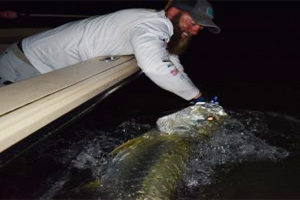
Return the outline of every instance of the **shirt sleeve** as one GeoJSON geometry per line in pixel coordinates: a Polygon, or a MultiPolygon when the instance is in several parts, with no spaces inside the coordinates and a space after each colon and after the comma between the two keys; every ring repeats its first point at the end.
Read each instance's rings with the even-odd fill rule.
{"type": "Polygon", "coordinates": [[[199,94],[199,90],[192,82],[188,76],[184,73],[183,68],[180,63],[178,59],[175,55],[170,55],[166,48],[170,37],[164,29],[157,26],[152,26],[148,24],[142,24],[134,28],[134,29],[131,33],[131,42],[138,65],[147,76],[155,83],[162,88],[175,94],[185,99],[186,100],[190,100],[198,94],[199,94]]]}

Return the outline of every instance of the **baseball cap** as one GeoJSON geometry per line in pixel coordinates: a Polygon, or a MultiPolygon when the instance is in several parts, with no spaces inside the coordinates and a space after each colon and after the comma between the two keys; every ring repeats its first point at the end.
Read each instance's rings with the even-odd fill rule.
{"type": "Polygon", "coordinates": [[[211,5],[208,1],[204,0],[173,0],[170,6],[172,6],[180,9],[181,10],[188,12],[197,23],[205,27],[211,32],[216,34],[220,33],[221,29],[213,22],[214,15],[214,11],[211,5]]]}

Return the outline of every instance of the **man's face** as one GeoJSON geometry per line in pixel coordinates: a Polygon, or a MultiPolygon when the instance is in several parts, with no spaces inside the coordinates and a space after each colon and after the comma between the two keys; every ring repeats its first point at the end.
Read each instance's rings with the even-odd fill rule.
{"type": "Polygon", "coordinates": [[[170,53],[179,55],[183,53],[186,49],[187,48],[191,38],[193,35],[197,35],[199,31],[205,28],[195,22],[192,18],[189,13],[185,12],[179,12],[176,16],[171,19],[174,29],[174,33],[171,38],[167,48],[170,53]]]}
{"type": "Polygon", "coordinates": [[[179,26],[182,32],[182,38],[186,38],[195,35],[197,35],[199,31],[203,29],[204,27],[199,24],[198,24],[192,19],[191,15],[187,12],[183,12],[179,20],[179,26]]]}

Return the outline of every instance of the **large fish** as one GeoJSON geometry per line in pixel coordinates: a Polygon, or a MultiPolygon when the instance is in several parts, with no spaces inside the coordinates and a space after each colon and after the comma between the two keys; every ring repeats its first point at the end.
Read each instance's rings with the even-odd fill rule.
{"type": "Polygon", "coordinates": [[[101,178],[100,188],[99,188],[101,199],[140,199],[145,200],[156,199],[171,199],[177,187],[189,158],[193,146],[196,142],[204,139],[220,128],[227,115],[223,108],[216,104],[205,103],[194,105],[172,114],[158,119],[157,123],[159,131],[150,131],[141,136],[128,141],[111,152],[112,159],[105,174],[101,178]]]}
{"type": "Polygon", "coordinates": [[[147,200],[172,199],[175,192],[181,179],[187,162],[192,152],[193,146],[209,137],[214,131],[218,130],[228,115],[219,104],[204,103],[193,105],[170,115],[165,116],[157,120],[157,124],[158,130],[154,130],[146,133],[141,136],[128,141],[115,149],[110,153],[111,157],[110,161],[104,174],[96,180],[82,186],[71,189],[59,194],[54,198],[65,198],[72,194],[83,198],[96,198],[113,200],[120,199],[136,199],[147,200]]]}

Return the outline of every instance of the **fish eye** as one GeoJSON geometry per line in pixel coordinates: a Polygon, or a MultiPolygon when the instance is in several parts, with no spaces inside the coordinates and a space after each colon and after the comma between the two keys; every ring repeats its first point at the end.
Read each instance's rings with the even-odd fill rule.
{"type": "Polygon", "coordinates": [[[207,117],[208,122],[209,121],[213,121],[215,118],[212,116],[208,116],[210,117],[207,117]]]}

